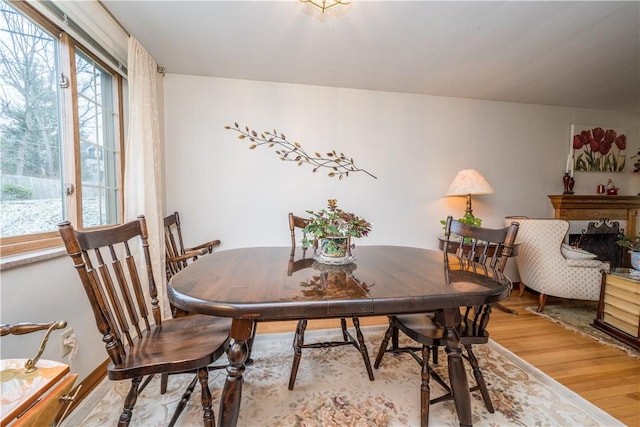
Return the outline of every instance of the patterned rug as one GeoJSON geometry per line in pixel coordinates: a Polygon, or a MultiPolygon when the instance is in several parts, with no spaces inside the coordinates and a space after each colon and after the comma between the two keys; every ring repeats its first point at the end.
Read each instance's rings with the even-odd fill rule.
{"type": "MultiPolygon", "coordinates": [[[[351,347],[342,347],[304,351],[294,390],[290,392],[287,387],[292,359],[292,333],[258,335],[254,347],[255,363],[245,371],[242,401],[238,426],[419,426],[420,366],[407,354],[397,356],[385,355],[380,368],[374,371],[375,381],[369,381],[359,352],[351,347]]],[[[471,394],[474,426],[618,426],[623,424],[494,342],[485,345],[475,347],[496,409],[494,414],[488,413],[478,392],[471,394]]],[[[104,380],[80,405],[62,425],[67,426],[96,426],[115,425],[130,383],[126,381],[116,382],[104,380]]],[[[159,378],[155,378],[141,394],[135,407],[131,426],[165,426],[191,375],[170,376],[168,391],[165,395],[159,395],[159,378]]],[[[430,426],[459,426],[452,401],[430,405],[430,426]]],[[[190,402],[178,421],[178,426],[196,426],[202,424],[199,387],[196,387],[190,402]]],[[[363,327],[371,358],[375,357],[384,329],[380,327],[363,327]]],[[[210,382],[216,416],[225,372],[211,371],[210,382]]],[[[307,341],[337,337],[334,331],[307,331],[307,341]]],[[[443,391],[436,382],[431,381],[432,398],[443,391]]],[[[446,377],[446,367],[438,365],[437,370],[446,377]]],[[[438,360],[445,365],[446,357],[442,352],[438,360]]]]}
{"type": "Polygon", "coordinates": [[[623,350],[631,357],[640,358],[640,352],[594,327],[593,322],[597,314],[598,301],[567,300],[563,300],[562,303],[546,305],[542,313],[538,313],[535,307],[527,307],[526,310],[534,314],[544,317],[561,325],[568,329],[589,337],[603,344],[608,345],[623,350]]]}

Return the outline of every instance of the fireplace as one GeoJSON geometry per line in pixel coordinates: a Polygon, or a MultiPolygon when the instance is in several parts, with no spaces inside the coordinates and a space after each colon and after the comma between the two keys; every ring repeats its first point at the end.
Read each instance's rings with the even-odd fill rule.
{"type": "MultiPolygon", "coordinates": [[[[554,217],[571,221],[588,221],[599,220],[605,222],[601,218],[606,218],[610,221],[625,221],[625,230],[619,229],[619,232],[629,236],[634,236],[638,230],[636,221],[640,207],[640,196],[604,195],[566,195],[548,195],[554,210],[554,217]]],[[[586,240],[605,240],[613,248],[612,242],[615,238],[605,232],[603,236],[594,236],[584,237],[584,244],[591,245],[586,240]]],[[[613,250],[620,250],[619,256],[622,260],[621,265],[625,267],[630,266],[628,254],[619,247],[613,250]]],[[[584,249],[593,252],[600,251],[601,243],[596,243],[597,249],[585,247],[584,249]]],[[[581,232],[576,239],[582,236],[581,232]]],[[[612,255],[599,255],[610,257],[612,255]]],[[[585,230],[585,234],[590,234],[585,230]]]]}
{"type": "Polygon", "coordinates": [[[623,248],[617,245],[617,241],[621,239],[624,235],[624,230],[620,228],[620,224],[614,220],[613,222],[606,218],[603,218],[598,221],[590,222],[587,227],[579,234],[569,234],[569,244],[580,248],[597,255],[597,259],[603,261],[609,261],[612,268],[623,267],[624,253],[623,248]]]}

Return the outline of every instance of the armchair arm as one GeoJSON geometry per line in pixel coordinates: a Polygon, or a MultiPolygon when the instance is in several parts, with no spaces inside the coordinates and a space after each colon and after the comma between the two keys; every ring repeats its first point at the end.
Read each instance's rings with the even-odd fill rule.
{"type": "Polygon", "coordinates": [[[185,252],[194,251],[204,250],[204,252],[200,254],[203,255],[207,253],[212,253],[213,247],[216,246],[220,245],[221,241],[219,240],[214,240],[189,248],[185,248],[185,252]]]}
{"type": "Polygon", "coordinates": [[[188,251],[181,255],[173,256],[167,256],[166,261],[170,263],[182,262],[192,260],[196,260],[200,256],[205,255],[209,253],[207,248],[203,248],[198,250],[192,250],[188,251]]]}
{"type": "Polygon", "coordinates": [[[604,264],[607,264],[602,261],[594,259],[585,260],[573,259],[567,259],[566,262],[567,266],[571,267],[590,268],[603,268],[604,264]]]}
{"type": "Polygon", "coordinates": [[[18,335],[26,334],[43,330],[47,329],[47,331],[41,343],[37,354],[32,358],[27,360],[25,364],[26,373],[32,372],[36,370],[36,365],[45,348],[47,342],[52,331],[56,329],[61,329],[67,326],[67,321],[54,321],[49,323],[20,323],[12,325],[6,324],[0,325],[0,336],[11,334],[18,335]]]}
{"type": "Polygon", "coordinates": [[[567,266],[571,267],[586,268],[593,268],[603,270],[608,273],[610,270],[610,262],[606,261],[594,260],[596,259],[588,260],[572,260],[566,259],[567,266]]]}

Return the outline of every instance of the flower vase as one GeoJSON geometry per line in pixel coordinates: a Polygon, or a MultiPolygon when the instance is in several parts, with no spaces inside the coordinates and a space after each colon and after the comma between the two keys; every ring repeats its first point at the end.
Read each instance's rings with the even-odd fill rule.
{"type": "Polygon", "coordinates": [[[326,237],[319,239],[319,262],[326,262],[332,264],[339,264],[350,258],[350,236],[338,236],[334,237],[326,237]]]}
{"type": "Polygon", "coordinates": [[[563,194],[573,194],[573,186],[575,181],[574,180],[570,175],[568,172],[564,173],[562,180],[563,180],[564,191],[563,194]]]}

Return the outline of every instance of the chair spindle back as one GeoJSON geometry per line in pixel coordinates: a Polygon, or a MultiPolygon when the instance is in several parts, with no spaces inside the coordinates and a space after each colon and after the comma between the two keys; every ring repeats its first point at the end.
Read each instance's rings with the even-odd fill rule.
{"type": "MultiPolygon", "coordinates": [[[[295,230],[296,228],[303,229],[306,227],[310,219],[296,216],[292,213],[288,213],[291,242],[291,257],[295,256],[296,242],[296,235],[295,230]]],[[[308,248],[303,248],[303,258],[305,257],[306,249],[308,248]]],[[[313,247],[316,248],[317,244],[314,239],[313,247]]]]}
{"type": "Polygon", "coordinates": [[[127,346],[133,347],[138,339],[155,325],[161,325],[161,315],[156,286],[152,271],[145,217],[139,215],[138,219],[112,228],[84,232],[75,230],[68,221],[61,223],[58,227],[68,253],[73,261],[93,310],[98,329],[102,334],[107,352],[114,364],[120,364],[126,353],[127,346]],[[142,245],[142,270],[138,268],[135,253],[130,249],[142,245]],[[148,299],[144,292],[140,272],[145,275],[148,288],[148,299]],[[153,318],[153,326],[150,321],[150,312],[153,318]]]}
{"type": "Polygon", "coordinates": [[[512,255],[519,224],[515,221],[508,227],[500,229],[492,229],[463,223],[448,216],[445,227],[445,242],[443,250],[445,262],[448,266],[448,257],[453,249],[456,256],[462,261],[472,261],[486,266],[499,272],[503,272],[508,258],[512,255]]]}

